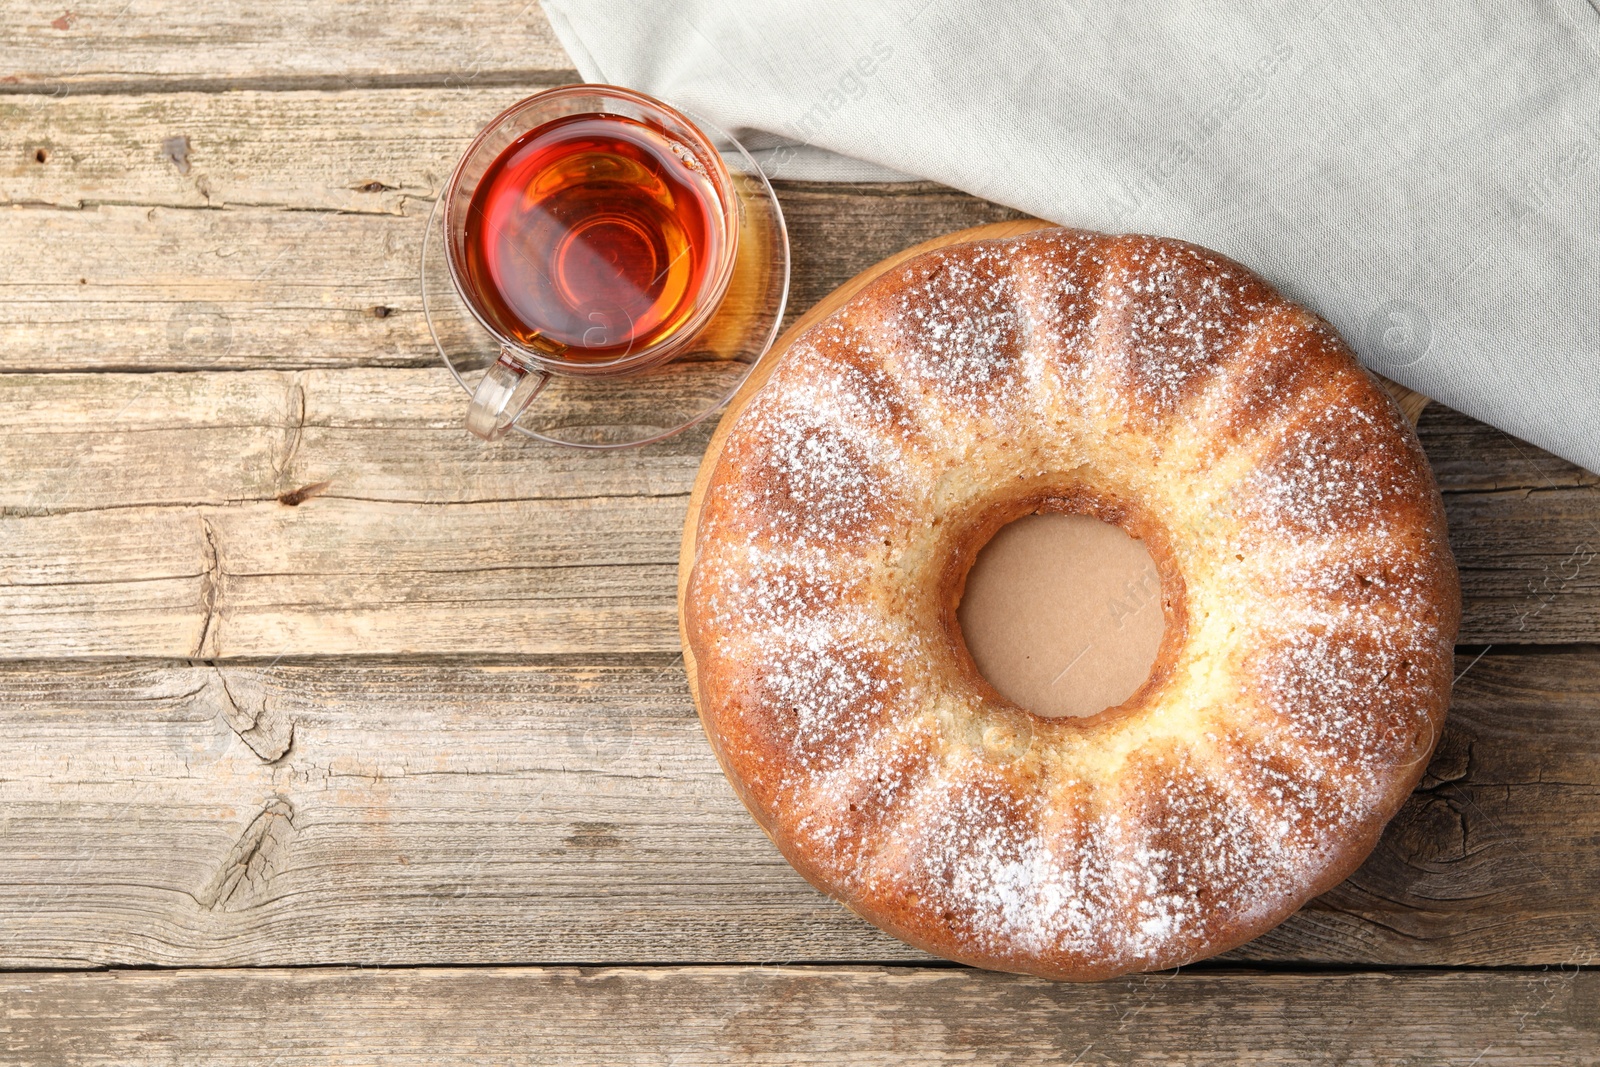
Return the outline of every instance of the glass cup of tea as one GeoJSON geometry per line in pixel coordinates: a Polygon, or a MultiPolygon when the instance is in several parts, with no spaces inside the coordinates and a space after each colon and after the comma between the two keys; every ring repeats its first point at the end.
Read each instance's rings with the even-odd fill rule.
{"type": "MultiPolygon", "coordinates": [[[[643,94],[615,86],[585,84],[553,88],[517,103],[492,120],[475,138],[453,171],[441,198],[443,256],[454,293],[499,351],[474,389],[466,420],[469,431],[490,441],[505,434],[553,378],[592,379],[637,375],[681,357],[704,338],[733,288],[740,259],[742,231],[748,231],[749,175],[729,173],[727,134],[710,135],[678,110],[643,94]]],[[[754,306],[761,321],[743,323],[740,358],[750,363],[751,327],[770,344],[787,290],[787,244],[774,198],[782,254],[781,293],[764,293],[754,306]]],[[[730,314],[749,316],[749,293],[730,314]]],[[[770,290],[775,273],[766,263],[761,287],[770,290]]],[[[770,187],[755,167],[760,189],[771,199],[770,187]]]]}

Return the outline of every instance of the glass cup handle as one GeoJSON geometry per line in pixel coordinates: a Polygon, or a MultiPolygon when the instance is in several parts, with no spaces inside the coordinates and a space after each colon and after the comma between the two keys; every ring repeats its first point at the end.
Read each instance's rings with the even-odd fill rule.
{"type": "Polygon", "coordinates": [[[468,430],[482,439],[492,441],[505,435],[520,415],[549,381],[550,375],[544,371],[531,370],[518,361],[508,349],[502,348],[499,359],[482,378],[472,398],[466,422],[468,430]]]}

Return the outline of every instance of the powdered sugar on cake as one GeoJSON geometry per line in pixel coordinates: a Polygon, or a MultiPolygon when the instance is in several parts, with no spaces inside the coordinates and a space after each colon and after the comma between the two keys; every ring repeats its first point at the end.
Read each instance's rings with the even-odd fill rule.
{"type": "Polygon", "coordinates": [[[766,388],[737,419],[708,490],[685,604],[707,726],[730,775],[772,837],[801,870],[869,918],[933,950],[986,965],[1065,977],[1095,977],[1203,956],[1278,921],[1359,853],[1417,775],[1442,721],[1458,605],[1436,494],[1413,437],[1331,334],[1236,264],[1179,242],[1055,231],[935,252],[891,272],[792,346],[766,388]],[[1006,484],[1100,478],[1165,522],[1190,591],[1188,637],[1143,707],[1091,728],[996,706],[965,680],[935,600],[957,520],[1006,484]]]}

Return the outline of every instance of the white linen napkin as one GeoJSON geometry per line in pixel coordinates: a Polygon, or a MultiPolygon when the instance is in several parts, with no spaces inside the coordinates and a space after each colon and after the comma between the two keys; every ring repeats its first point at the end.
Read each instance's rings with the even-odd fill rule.
{"type": "Polygon", "coordinates": [[[980,0],[737,2],[730,0],[542,0],[557,35],[586,79],[628,85],[704,115],[742,138],[776,178],[867,180],[925,177],[1069,226],[1176,236],[1235,257],[1331,322],[1375,371],[1592,470],[1600,472],[1600,9],[1579,0],[1320,0],[1308,5],[1193,4],[1131,7],[1114,1],[985,3],[980,0]]]}

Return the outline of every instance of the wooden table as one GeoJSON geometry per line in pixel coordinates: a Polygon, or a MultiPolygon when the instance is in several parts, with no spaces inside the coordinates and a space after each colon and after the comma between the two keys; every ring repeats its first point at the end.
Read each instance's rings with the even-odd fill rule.
{"type": "MultiPolygon", "coordinates": [[[[530,91],[576,78],[535,7],[409,0],[180,6],[148,0],[64,8],[4,0],[0,87],[0,600],[0,1062],[85,1064],[409,1062],[802,1063],[1600,1063],[1600,913],[1600,489],[1595,476],[1436,405],[1419,427],[1445,493],[1466,603],[1451,724],[1423,783],[1360,872],[1267,936],[1206,965],[1083,988],[948,967],[877,932],[809,888],[770,847],[717,772],[686,693],[674,620],[674,564],[687,494],[711,426],[627,455],[587,455],[518,441],[485,448],[461,430],[462,398],[429,346],[415,276],[423,219],[452,161],[484,120],[530,91]]],[[[937,186],[787,185],[780,187],[794,242],[794,311],[901,246],[1013,213],[937,186]]]]}

